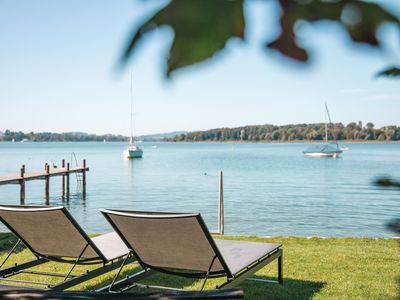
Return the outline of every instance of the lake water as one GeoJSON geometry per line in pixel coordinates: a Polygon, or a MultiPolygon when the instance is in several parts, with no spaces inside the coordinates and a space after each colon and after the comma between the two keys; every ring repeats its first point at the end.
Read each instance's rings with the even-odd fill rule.
{"type": "MultiPolygon", "coordinates": [[[[136,210],[200,212],[211,230],[217,229],[218,185],[219,171],[224,171],[225,233],[229,235],[260,235],[265,236],[282,235],[317,236],[393,236],[392,232],[386,229],[386,223],[399,215],[400,190],[376,188],[373,184],[375,177],[383,175],[398,176],[400,171],[400,143],[348,143],[349,149],[340,159],[303,157],[302,152],[309,144],[233,143],[144,143],[144,158],[130,161],[123,159],[122,151],[126,148],[126,143],[0,143],[0,175],[17,174],[21,164],[25,164],[27,171],[42,170],[45,162],[60,164],[62,158],[71,161],[71,152],[75,153],[80,163],[85,157],[90,170],[87,174],[87,192],[85,200],[75,178],[71,176],[71,195],[68,202],[61,199],[61,177],[51,178],[50,203],[54,205],[65,205],[83,228],[90,232],[104,232],[111,229],[98,211],[99,208],[122,208],[136,210]]],[[[26,183],[26,204],[44,204],[44,181],[32,181],[26,183]]],[[[0,186],[0,204],[19,204],[19,185],[14,185],[0,186]]]]}

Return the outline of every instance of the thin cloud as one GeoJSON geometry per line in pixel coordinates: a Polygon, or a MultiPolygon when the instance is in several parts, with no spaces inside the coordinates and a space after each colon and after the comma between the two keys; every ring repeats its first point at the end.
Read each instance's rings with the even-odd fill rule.
{"type": "Polygon", "coordinates": [[[356,88],[350,88],[348,89],[343,89],[339,90],[340,93],[345,94],[362,94],[374,92],[370,89],[356,88]]]}
{"type": "Polygon", "coordinates": [[[383,93],[381,94],[374,94],[369,96],[368,99],[368,100],[377,101],[385,101],[396,100],[400,100],[400,99],[399,95],[391,94],[387,94],[383,93]]]}

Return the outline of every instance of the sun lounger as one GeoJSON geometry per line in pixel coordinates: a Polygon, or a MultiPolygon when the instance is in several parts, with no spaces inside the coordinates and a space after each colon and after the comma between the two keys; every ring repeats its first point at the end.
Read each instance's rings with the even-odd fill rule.
{"type": "MultiPolygon", "coordinates": [[[[17,236],[18,241],[0,265],[0,282],[6,286],[11,283],[26,284],[37,286],[43,286],[43,289],[63,290],[120,267],[129,251],[123,242],[115,232],[109,233],[92,238],[88,236],[69,213],[65,207],[59,206],[26,206],[0,205],[0,221],[17,236]],[[6,268],[2,268],[21,241],[35,255],[36,259],[6,268]],[[73,264],[67,274],[62,274],[29,270],[33,267],[50,261],[73,264]],[[12,277],[23,273],[55,277],[59,277],[61,282],[54,284],[16,279],[12,277]],[[98,268],[79,275],[73,275],[72,272],[76,265],[101,264],[98,268]]],[[[135,260],[131,255],[129,261],[135,260]]]]}
{"type": "Polygon", "coordinates": [[[282,249],[280,244],[275,244],[229,240],[214,240],[207,228],[200,214],[184,213],[162,213],[101,209],[102,213],[110,223],[130,250],[130,255],[136,257],[143,270],[124,279],[117,281],[117,277],[124,265],[122,265],[112,284],[102,290],[107,288],[111,291],[124,290],[134,286],[140,286],[158,288],[166,288],[166,287],[143,285],[137,281],[150,272],[158,271],[169,274],[193,278],[203,278],[204,282],[201,289],[203,289],[207,278],[226,277],[227,281],[215,288],[229,288],[237,284],[263,267],[278,258],[278,282],[282,284],[282,249]]]}

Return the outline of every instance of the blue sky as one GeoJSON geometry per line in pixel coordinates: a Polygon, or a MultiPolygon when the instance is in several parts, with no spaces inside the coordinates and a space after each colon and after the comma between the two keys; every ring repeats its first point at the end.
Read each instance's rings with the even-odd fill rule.
{"type": "MultiPolygon", "coordinates": [[[[372,78],[375,73],[388,65],[400,62],[400,35],[397,28],[387,25],[379,31],[386,44],[384,51],[351,46],[345,33],[333,24],[303,25],[300,29],[301,43],[312,50],[312,61],[306,67],[287,61],[275,53],[263,49],[263,45],[277,34],[277,10],[272,1],[248,1],[245,7],[246,18],[249,22],[246,31],[246,41],[232,40],[228,42],[227,49],[208,62],[177,71],[170,80],[164,79],[165,59],[172,37],[171,31],[166,28],[155,31],[143,40],[139,49],[124,70],[117,70],[116,65],[130,32],[166,1],[86,1],[0,0],[0,130],[45,131],[63,132],[68,131],[83,131],[93,133],[129,134],[130,110],[130,69],[134,72],[135,131],[138,135],[179,130],[195,130],[256,124],[285,124],[323,122],[324,118],[324,101],[328,102],[333,121],[347,123],[353,121],[373,122],[378,126],[399,124],[400,98],[400,80],[372,78]]],[[[394,0],[382,2],[400,16],[400,3],[394,0]]]]}

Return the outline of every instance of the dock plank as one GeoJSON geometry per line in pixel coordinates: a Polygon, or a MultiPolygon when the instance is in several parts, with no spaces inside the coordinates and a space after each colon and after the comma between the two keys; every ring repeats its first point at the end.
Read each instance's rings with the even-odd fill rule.
{"type": "Polygon", "coordinates": [[[20,174],[14,174],[6,176],[0,176],[0,185],[18,183],[22,180],[29,181],[29,180],[42,179],[46,178],[46,176],[52,177],[56,176],[60,176],[73,173],[80,173],[85,171],[89,171],[89,167],[72,167],[68,170],[67,168],[50,168],[49,173],[43,170],[44,171],[29,172],[25,173],[23,177],[22,178],[20,174]]]}

